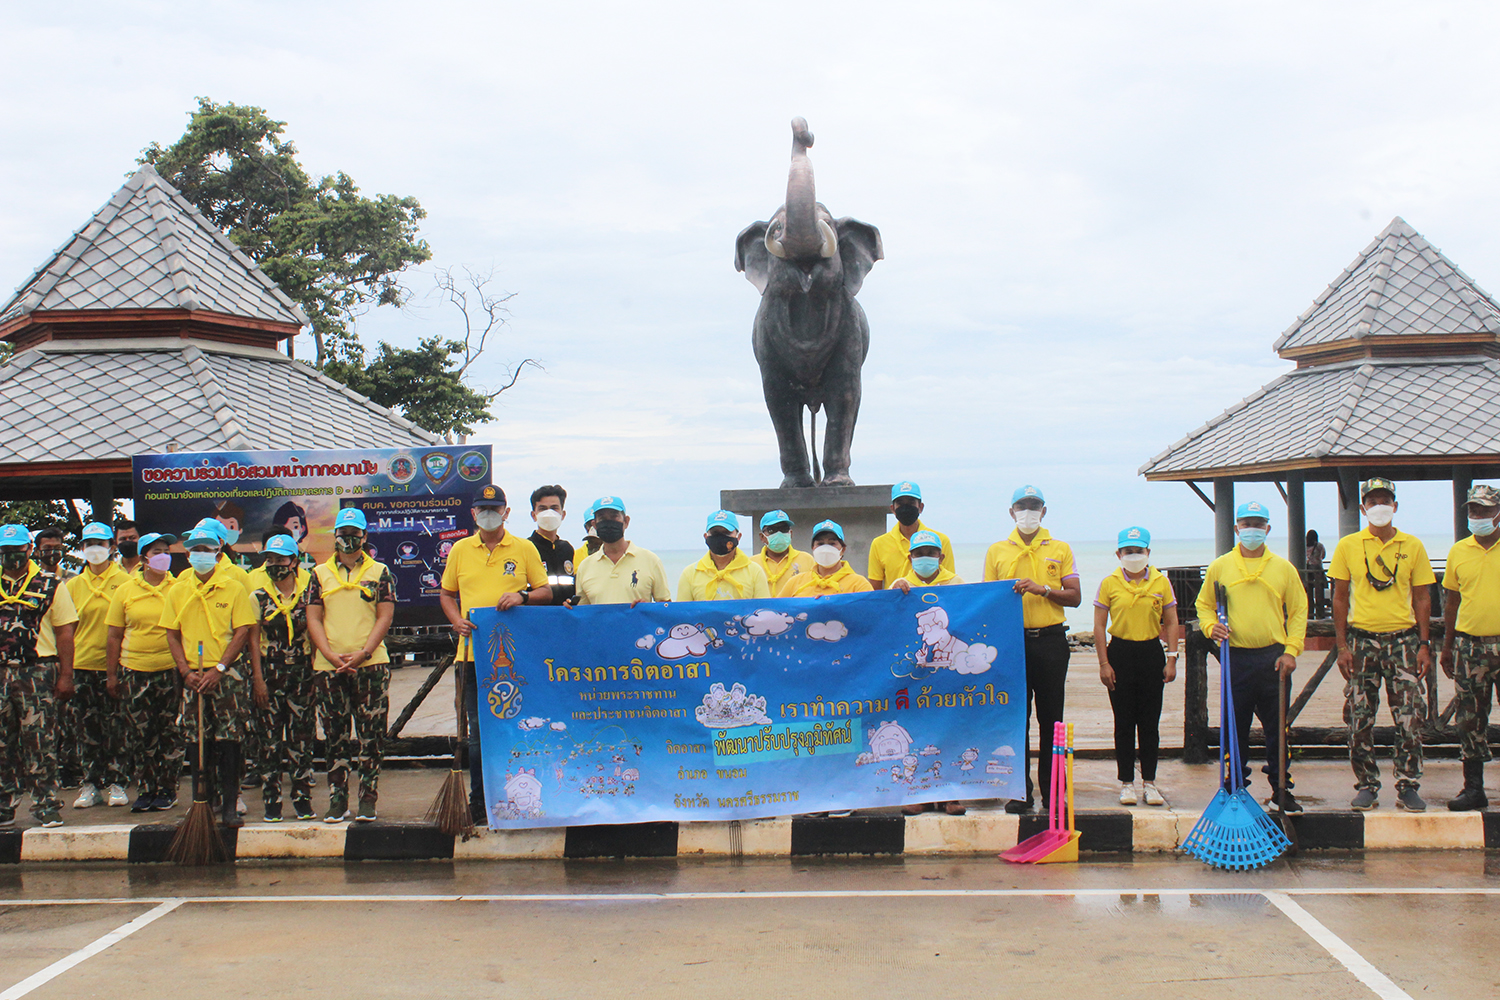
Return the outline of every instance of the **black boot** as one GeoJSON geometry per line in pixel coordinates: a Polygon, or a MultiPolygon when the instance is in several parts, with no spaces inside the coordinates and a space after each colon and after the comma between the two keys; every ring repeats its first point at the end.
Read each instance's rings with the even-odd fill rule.
{"type": "Polygon", "coordinates": [[[243,826],[243,820],[238,811],[239,785],[242,767],[241,744],[237,741],[218,741],[218,771],[221,800],[220,804],[222,825],[229,828],[237,828],[243,826]]]}
{"type": "Polygon", "coordinates": [[[1488,805],[1483,786],[1483,760],[1463,759],[1464,786],[1459,795],[1448,801],[1447,806],[1450,811],[1474,811],[1483,809],[1488,805]]]}

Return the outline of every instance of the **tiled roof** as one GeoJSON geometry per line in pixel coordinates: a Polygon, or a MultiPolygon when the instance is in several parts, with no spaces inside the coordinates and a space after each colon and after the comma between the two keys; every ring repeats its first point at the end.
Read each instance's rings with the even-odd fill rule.
{"type": "Polygon", "coordinates": [[[1500,422],[1492,417],[1500,408],[1500,360],[1475,355],[1442,359],[1376,359],[1296,369],[1281,377],[1153,458],[1139,470],[1142,475],[1158,476],[1289,463],[1318,464],[1337,459],[1428,458],[1443,460],[1500,454],[1500,422]]]}
{"type": "Polygon", "coordinates": [[[186,451],[384,448],[440,443],[437,437],[305,366],[269,349],[173,340],[156,343],[136,341],[53,343],[22,352],[0,370],[0,464],[115,459],[148,452],[186,451]]]}
{"type": "Polygon", "coordinates": [[[1274,348],[1279,351],[1372,337],[1427,334],[1500,333],[1500,305],[1398,216],[1276,341],[1274,348]]]}
{"type": "Polygon", "coordinates": [[[55,310],[175,309],[206,311],[270,322],[304,325],[308,321],[298,306],[193,205],[147,165],[140,168],[110,200],[16,291],[0,312],[0,324],[32,312],[55,310]]]}

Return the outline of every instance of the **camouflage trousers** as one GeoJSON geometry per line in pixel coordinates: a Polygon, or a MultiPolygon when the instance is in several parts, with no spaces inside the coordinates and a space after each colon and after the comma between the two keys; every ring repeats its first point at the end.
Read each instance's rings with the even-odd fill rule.
{"type": "Polygon", "coordinates": [[[1455,632],[1454,639],[1454,658],[1456,695],[1455,728],[1459,735],[1462,759],[1468,760],[1490,761],[1492,757],[1487,738],[1491,704],[1497,683],[1500,679],[1500,637],[1477,637],[1455,632]]]}
{"type": "MultiPolygon", "coordinates": [[[[59,777],[60,787],[78,787],[83,781],[83,769],[79,752],[75,710],[72,699],[56,703],[54,711],[54,724],[55,740],[59,762],[59,777]]],[[[58,662],[56,658],[49,658],[48,662],[56,669],[58,662]]]]}
{"type": "Polygon", "coordinates": [[[1350,758],[1357,789],[1379,789],[1381,785],[1373,747],[1373,731],[1383,683],[1395,728],[1394,765],[1397,790],[1419,786],[1423,770],[1423,751],[1420,732],[1424,714],[1424,701],[1420,682],[1416,675],[1418,640],[1416,632],[1376,635],[1350,631],[1349,644],[1354,660],[1354,675],[1346,685],[1344,717],[1350,728],[1350,758]]]}
{"type": "Polygon", "coordinates": [[[387,664],[362,665],[353,674],[342,674],[332,671],[319,671],[316,675],[323,727],[328,746],[327,755],[330,788],[347,790],[349,771],[353,771],[358,778],[360,798],[376,797],[387,724],[390,671],[387,664]]]}
{"type": "Polygon", "coordinates": [[[126,720],[123,702],[110,697],[106,688],[107,674],[104,670],[74,669],[75,694],[69,703],[75,724],[76,746],[82,780],[102,789],[110,785],[126,785],[127,781],[125,741],[126,720]]]}
{"type": "Polygon", "coordinates": [[[0,813],[13,815],[16,800],[23,791],[31,792],[33,814],[61,807],[58,795],[58,763],[54,731],[56,702],[54,691],[57,674],[57,661],[51,658],[32,664],[12,662],[0,663],[0,813]]]}
{"type": "Polygon", "coordinates": [[[128,726],[128,754],[140,795],[162,796],[175,801],[181,776],[184,750],[181,730],[178,723],[181,700],[179,675],[174,668],[160,671],[125,671],[124,676],[127,687],[126,714],[128,726]]]}
{"type": "MultiPolygon", "coordinates": [[[[241,674],[237,666],[221,675],[218,685],[204,697],[204,738],[240,742],[243,738],[246,720],[253,710],[248,681],[241,674]]],[[[181,727],[189,741],[196,741],[197,709],[196,699],[200,696],[184,684],[181,727]]]]}
{"type": "Polygon", "coordinates": [[[269,806],[280,802],[280,780],[283,773],[289,776],[293,797],[310,797],[314,779],[314,755],[316,712],[314,671],[309,660],[277,662],[267,658],[261,664],[270,699],[269,708],[258,711],[262,734],[261,753],[258,761],[265,804],[269,806]]]}

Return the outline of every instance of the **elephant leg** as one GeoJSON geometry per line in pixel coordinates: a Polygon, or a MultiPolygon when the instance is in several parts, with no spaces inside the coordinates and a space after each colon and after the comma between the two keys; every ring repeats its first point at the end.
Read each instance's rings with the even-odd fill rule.
{"type": "Polygon", "coordinates": [[[803,405],[798,394],[785,380],[768,371],[763,374],[763,386],[766,403],[778,439],[780,463],[784,476],[781,488],[805,487],[814,485],[809,465],[809,456],[802,420],[803,405]]]}
{"type": "Polygon", "coordinates": [[[844,344],[825,375],[823,402],[826,417],[823,485],[839,486],[855,485],[849,474],[852,440],[862,397],[861,367],[868,349],[868,329],[857,303],[850,303],[844,344]]]}

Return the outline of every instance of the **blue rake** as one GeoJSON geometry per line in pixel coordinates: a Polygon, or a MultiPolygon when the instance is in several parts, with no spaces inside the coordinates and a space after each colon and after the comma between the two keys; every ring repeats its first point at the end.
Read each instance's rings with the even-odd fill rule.
{"type": "MultiPolygon", "coordinates": [[[[1263,867],[1282,855],[1291,845],[1283,831],[1260,807],[1244,786],[1241,753],[1234,721],[1235,717],[1229,666],[1229,644],[1226,639],[1220,646],[1221,680],[1221,786],[1183,843],[1183,850],[1207,864],[1226,870],[1245,870],[1263,867]]],[[[1216,585],[1219,619],[1227,622],[1227,600],[1222,586],[1216,585]]]]}

